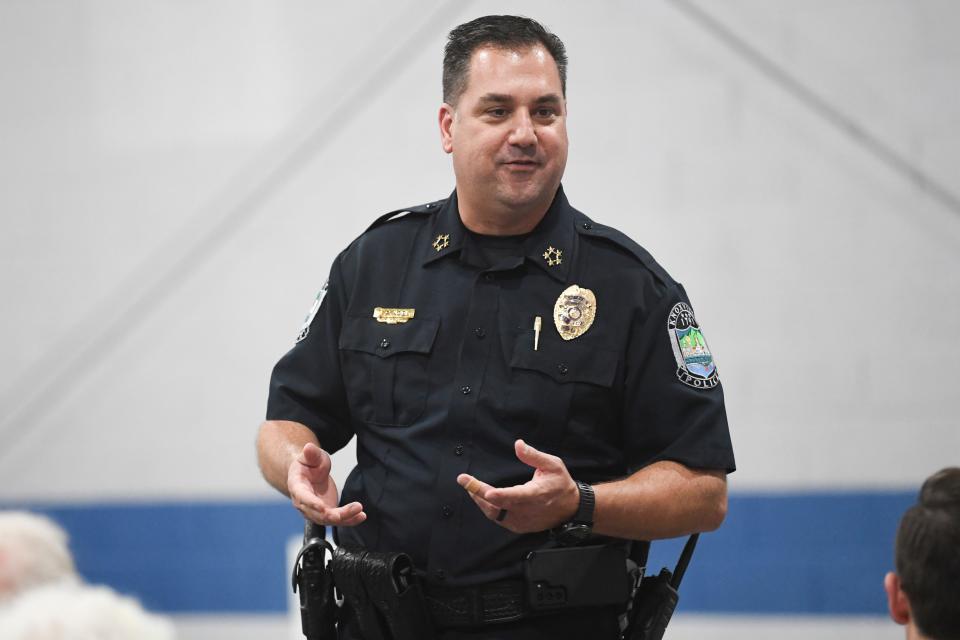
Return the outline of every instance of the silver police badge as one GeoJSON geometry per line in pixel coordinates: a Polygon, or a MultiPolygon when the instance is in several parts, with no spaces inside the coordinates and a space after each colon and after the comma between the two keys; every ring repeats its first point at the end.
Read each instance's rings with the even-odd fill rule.
{"type": "Polygon", "coordinates": [[[707,389],[715,387],[720,383],[715,362],[690,306],[684,302],[679,302],[672,307],[668,317],[668,332],[677,365],[676,375],[680,381],[691,387],[699,389],[707,389]]]}
{"type": "Polygon", "coordinates": [[[555,304],[554,313],[555,325],[563,340],[572,340],[582,335],[589,329],[593,322],[596,314],[597,304],[594,293],[590,289],[581,288],[577,285],[572,285],[562,292],[555,304]]]}

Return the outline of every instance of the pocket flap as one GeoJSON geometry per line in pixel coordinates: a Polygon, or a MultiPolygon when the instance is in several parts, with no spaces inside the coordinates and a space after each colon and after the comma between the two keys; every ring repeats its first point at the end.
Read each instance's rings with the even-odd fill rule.
{"type": "Polygon", "coordinates": [[[400,353],[430,353],[439,327],[438,318],[423,317],[419,315],[404,323],[392,324],[382,323],[370,316],[349,316],[344,319],[339,341],[339,349],[365,352],[384,358],[400,353]]]}
{"type": "Polygon", "coordinates": [[[562,344],[545,345],[541,343],[539,351],[532,350],[532,340],[524,336],[516,342],[510,363],[511,367],[538,371],[550,377],[558,383],[581,382],[610,388],[613,384],[619,359],[617,352],[580,344],[576,342],[566,342],[562,344]]]}

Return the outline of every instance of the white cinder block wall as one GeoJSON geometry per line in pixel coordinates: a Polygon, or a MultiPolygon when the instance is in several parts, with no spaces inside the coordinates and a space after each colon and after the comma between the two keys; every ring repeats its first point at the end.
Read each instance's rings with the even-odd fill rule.
{"type": "MultiPolygon", "coordinates": [[[[382,212],[446,196],[454,182],[436,130],[442,47],[449,28],[483,13],[521,13],[539,19],[565,39],[569,53],[570,159],[564,184],[573,205],[635,237],[687,288],[720,366],[740,469],[731,479],[731,491],[913,490],[927,474],[960,458],[954,372],[960,353],[960,164],[959,6],[946,0],[899,0],[550,3],[353,2],[205,2],[10,2],[0,5],[0,278],[3,305],[0,330],[0,502],[11,504],[252,500],[272,496],[256,470],[252,440],[263,413],[270,367],[290,344],[335,254],[382,212]],[[749,57],[700,18],[703,10],[766,62],[749,57]],[[923,185],[880,156],[890,153],[927,178],[923,185]],[[858,129],[844,129],[835,117],[847,117],[858,129]]],[[[747,621],[736,637],[767,637],[767,630],[747,621]]],[[[348,450],[336,456],[338,478],[344,478],[354,455],[348,450]]],[[[182,629],[210,637],[198,617],[182,629]]]]}

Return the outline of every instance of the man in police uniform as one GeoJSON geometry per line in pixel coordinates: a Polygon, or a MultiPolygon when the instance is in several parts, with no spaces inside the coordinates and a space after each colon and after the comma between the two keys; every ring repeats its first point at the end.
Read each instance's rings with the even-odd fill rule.
{"type": "MultiPolygon", "coordinates": [[[[273,370],[266,422],[261,426],[257,449],[263,476],[313,522],[337,526],[340,543],[382,551],[403,551],[412,558],[426,585],[434,589],[475,587],[521,577],[526,554],[553,541],[575,542],[594,535],[646,541],[717,528],[726,514],[726,474],[735,469],[722,395],[714,361],[684,291],[642,248],[618,231],[594,222],[569,204],[560,185],[567,157],[565,80],[566,56],[562,42],[531,19],[488,15],[453,29],[446,47],[439,124],[442,146],[452,157],[457,186],[448,199],[384,215],[338,256],[294,346],[273,370]],[[340,495],[330,475],[330,456],[357,436],[357,462],[340,495]]],[[[472,630],[448,631],[444,638],[617,637],[616,612],[605,609],[560,612],[472,630]]]]}

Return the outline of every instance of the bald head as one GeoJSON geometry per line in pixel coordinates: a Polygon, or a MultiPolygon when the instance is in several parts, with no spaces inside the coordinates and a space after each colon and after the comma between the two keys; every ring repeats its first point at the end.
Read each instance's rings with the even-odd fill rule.
{"type": "Polygon", "coordinates": [[[76,579],[76,570],[68,546],[68,538],[66,532],[49,518],[31,513],[20,511],[0,511],[0,601],[6,600],[36,586],[62,581],[72,581],[76,579]]]}

